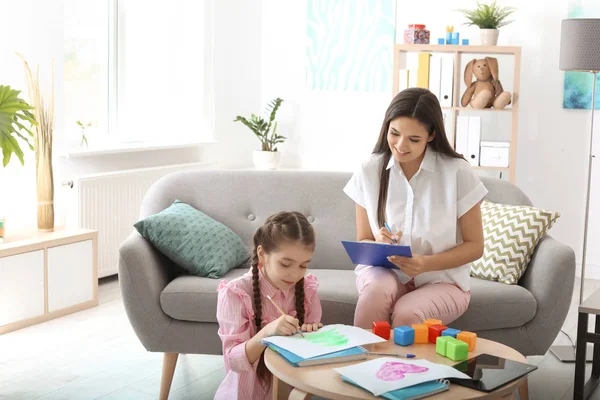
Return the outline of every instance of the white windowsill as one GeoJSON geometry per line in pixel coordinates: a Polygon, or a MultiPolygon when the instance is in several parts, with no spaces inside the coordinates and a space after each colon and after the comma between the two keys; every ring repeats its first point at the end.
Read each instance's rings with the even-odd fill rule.
{"type": "Polygon", "coordinates": [[[118,143],[95,147],[87,149],[77,148],[69,149],[60,153],[60,156],[67,158],[76,158],[114,154],[130,153],[135,152],[162,150],[178,149],[185,148],[198,147],[204,145],[217,143],[213,140],[200,140],[198,141],[162,143],[158,142],[140,142],[118,143]]]}

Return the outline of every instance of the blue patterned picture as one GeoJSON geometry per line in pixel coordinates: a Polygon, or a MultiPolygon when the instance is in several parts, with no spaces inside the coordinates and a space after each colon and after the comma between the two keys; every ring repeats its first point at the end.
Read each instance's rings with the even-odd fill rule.
{"type": "MultiPolygon", "coordinates": [[[[588,72],[580,72],[566,71],[564,81],[564,93],[563,108],[570,109],[591,109],[593,80],[593,75],[588,72]]],[[[568,18],[574,18],[591,17],[593,18],[600,17],[600,5],[597,0],[569,0],[568,7],[568,18]]],[[[600,75],[596,82],[597,87],[596,92],[596,100],[595,109],[600,109],[600,75]]]]}
{"type": "Polygon", "coordinates": [[[395,40],[395,0],[308,0],[307,31],[307,53],[306,85],[313,90],[349,91],[360,92],[390,92],[392,87],[393,47],[395,40]]]}

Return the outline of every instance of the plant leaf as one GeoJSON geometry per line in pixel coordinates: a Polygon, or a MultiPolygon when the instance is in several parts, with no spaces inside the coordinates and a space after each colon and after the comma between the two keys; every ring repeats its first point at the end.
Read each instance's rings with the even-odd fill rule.
{"type": "Polygon", "coordinates": [[[33,134],[24,123],[33,126],[37,125],[34,115],[29,111],[35,109],[17,96],[21,93],[9,86],[0,85],[0,148],[2,148],[3,158],[3,165],[6,166],[10,162],[12,154],[16,155],[23,166],[24,164],[24,154],[19,144],[18,138],[26,142],[29,148],[34,149],[26,136],[23,135],[19,132],[25,130],[32,138],[33,134]]]}

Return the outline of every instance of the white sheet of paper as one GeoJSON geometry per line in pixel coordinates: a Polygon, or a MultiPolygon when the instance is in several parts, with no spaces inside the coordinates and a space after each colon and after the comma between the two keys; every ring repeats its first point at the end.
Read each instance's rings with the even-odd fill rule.
{"type": "Polygon", "coordinates": [[[469,376],[449,366],[433,363],[427,360],[409,360],[401,358],[391,357],[383,357],[372,360],[363,362],[346,367],[334,368],[334,370],[357,384],[366,390],[370,391],[374,396],[378,396],[384,393],[425,382],[451,377],[469,379],[469,376]]]}
{"type": "Polygon", "coordinates": [[[339,324],[324,326],[316,332],[308,333],[304,333],[305,339],[297,334],[293,336],[274,336],[263,339],[264,342],[269,342],[304,358],[310,358],[362,345],[373,343],[385,342],[386,340],[364,329],[352,326],[339,324]]]}

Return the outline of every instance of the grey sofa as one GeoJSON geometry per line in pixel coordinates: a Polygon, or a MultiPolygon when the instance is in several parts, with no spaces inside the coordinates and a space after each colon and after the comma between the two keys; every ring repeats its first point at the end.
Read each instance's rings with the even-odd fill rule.
{"type": "MultiPolygon", "coordinates": [[[[317,246],[309,270],[318,277],[320,284],[318,291],[322,302],[324,324],[341,323],[352,325],[357,295],[353,267],[340,242],[344,239],[355,240],[355,205],[341,190],[352,174],[341,172],[222,170],[198,170],[173,173],[156,182],[148,192],[141,206],[141,217],[160,212],[178,199],[190,204],[230,227],[250,246],[253,233],[270,214],[283,210],[296,210],[305,214],[317,230],[317,246]]],[[[120,247],[119,268],[120,285],[127,315],[138,337],[148,351],[164,353],[161,398],[167,398],[178,353],[221,354],[221,343],[217,334],[216,308],[218,280],[186,275],[158,252],[134,230],[120,247]]],[[[572,249],[547,235],[540,241],[526,273],[517,285],[509,285],[472,278],[472,296],[469,308],[452,326],[458,329],[474,331],[481,337],[498,341],[514,348],[526,356],[544,354],[555,338],[565,319],[572,295],[575,272],[575,257],[572,249]]],[[[527,196],[517,187],[505,181],[492,178],[481,178],[489,191],[487,198],[491,201],[509,204],[532,204],[527,196]]],[[[223,279],[231,280],[245,273],[248,268],[243,266],[229,272],[223,279]]]]}

